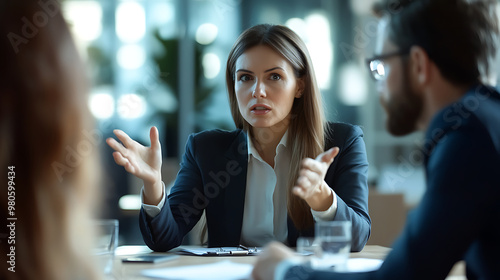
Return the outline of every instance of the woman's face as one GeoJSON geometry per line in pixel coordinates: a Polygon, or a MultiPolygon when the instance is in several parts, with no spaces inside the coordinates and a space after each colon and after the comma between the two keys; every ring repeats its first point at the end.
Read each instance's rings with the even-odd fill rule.
{"type": "Polygon", "coordinates": [[[301,96],[302,81],[295,78],[293,68],[287,60],[268,46],[259,45],[249,49],[240,56],[236,61],[235,86],[235,92],[240,112],[244,119],[254,128],[270,128],[285,125],[287,128],[294,99],[301,96]]]}

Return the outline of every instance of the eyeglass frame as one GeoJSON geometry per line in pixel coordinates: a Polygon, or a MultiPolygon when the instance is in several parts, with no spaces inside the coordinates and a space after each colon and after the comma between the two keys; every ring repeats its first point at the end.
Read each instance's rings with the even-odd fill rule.
{"type": "Polygon", "coordinates": [[[375,61],[380,61],[383,65],[383,60],[395,56],[403,55],[407,55],[409,54],[409,50],[400,50],[393,52],[379,55],[366,59],[366,61],[369,71],[371,77],[376,81],[381,81],[385,80],[385,72],[384,75],[384,79],[377,79],[373,73],[375,73],[374,72],[371,67],[371,63],[375,61]]]}

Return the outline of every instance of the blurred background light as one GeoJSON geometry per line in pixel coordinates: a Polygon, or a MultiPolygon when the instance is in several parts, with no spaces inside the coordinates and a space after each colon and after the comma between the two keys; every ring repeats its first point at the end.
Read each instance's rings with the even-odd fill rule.
{"type": "Polygon", "coordinates": [[[142,117],[145,114],[147,106],[146,102],[145,97],[132,93],[122,95],[118,100],[117,111],[119,116],[124,119],[133,119],[142,117]]]}
{"type": "Polygon", "coordinates": [[[159,87],[149,93],[147,99],[149,105],[154,106],[152,107],[160,112],[164,112],[171,113],[175,112],[178,107],[178,102],[172,91],[163,87],[159,87]]]}
{"type": "Polygon", "coordinates": [[[175,24],[175,9],[174,2],[160,1],[156,1],[151,4],[155,5],[150,9],[148,9],[148,16],[147,18],[148,22],[152,22],[158,27],[161,38],[169,38],[174,36],[177,34],[177,30],[178,29],[174,28],[175,24]]]}
{"type": "Polygon", "coordinates": [[[115,103],[113,96],[109,93],[108,93],[103,90],[96,89],[90,94],[88,102],[89,109],[95,118],[100,119],[107,119],[111,117],[114,113],[114,109],[115,103]]]}
{"type": "Polygon", "coordinates": [[[63,4],[63,10],[65,17],[68,22],[75,37],[80,41],[89,42],[98,39],[102,32],[102,9],[100,4],[96,1],[65,1],[63,4]]]}
{"type": "Polygon", "coordinates": [[[204,76],[208,79],[212,79],[216,77],[220,72],[221,65],[219,57],[216,54],[212,53],[208,53],[203,56],[203,58],[202,63],[204,71],[204,76]]]}
{"type": "Polygon", "coordinates": [[[213,42],[216,38],[218,33],[218,30],[217,26],[211,23],[204,23],[199,26],[196,32],[195,38],[198,43],[203,45],[207,45],[213,42]]]}
{"type": "Polygon", "coordinates": [[[379,75],[385,76],[385,69],[383,65],[382,64],[378,64],[377,67],[377,72],[381,74],[379,75]]]}
{"type": "Polygon", "coordinates": [[[368,88],[366,83],[365,74],[356,63],[347,63],[342,66],[339,70],[340,93],[339,98],[345,105],[352,106],[360,106],[365,104],[367,100],[368,94],[368,88]]]}
{"type": "Polygon", "coordinates": [[[139,68],[145,64],[146,58],[146,54],[144,48],[138,45],[127,45],[119,48],[117,55],[117,61],[119,66],[125,69],[131,70],[139,68]]]}
{"type": "Polygon", "coordinates": [[[285,25],[298,34],[307,46],[314,68],[318,85],[322,89],[329,89],[330,87],[331,72],[333,60],[333,46],[330,31],[330,24],[328,18],[322,14],[318,13],[312,13],[303,20],[299,18],[291,18],[286,21],[285,25]]]}
{"type": "Polygon", "coordinates": [[[291,18],[286,21],[285,25],[291,29],[296,33],[297,33],[304,41],[307,36],[306,24],[304,20],[299,18],[291,18]]]}
{"type": "Polygon", "coordinates": [[[356,15],[361,16],[371,15],[373,6],[377,0],[351,0],[350,3],[351,9],[356,15]]]}
{"type": "Polygon", "coordinates": [[[120,209],[125,210],[140,210],[142,205],[141,198],[140,200],[140,195],[132,194],[128,194],[130,195],[125,195],[119,198],[119,205],[120,209]]]}
{"type": "Polygon", "coordinates": [[[157,25],[162,26],[160,25],[166,24],[174,20],[175,10],[175,8],[173,2],[163,1],[158,1],[154,3],[154,8],[149,12],[151,13],[150,17],[152,17],[157,25]]]}
{"type": "Polygon", "coordinates": [[[330,89],[331,72],[333,60],[333,45],[331,37],[330,24],[328,19],[325,15],[318,13],[313,13],[305,18],[307,39],[305,37],[306,44],[310,54],[313,64],[318,84],[321,89],[330,89]]]}
{"type": "Polygon", "coordinates": [[[145,11],[142,5],[136,2],[132,1],[127,1],[119,4],[116,10],[116,33],[119,39],[124,42],[129,43],[134,43],[140,40],[144,37],[146,28],[146,24],[145,11]]]}

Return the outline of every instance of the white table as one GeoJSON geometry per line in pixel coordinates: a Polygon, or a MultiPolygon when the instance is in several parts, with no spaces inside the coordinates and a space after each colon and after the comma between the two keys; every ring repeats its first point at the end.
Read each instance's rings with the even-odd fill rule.
{"type": "MultiPolygon", "coordinates": [[[[176,253],[171,252],[163,253],[152,252],[147,246],[119,246],[117,250],[113,269],[115,277],[120,280],[139,280],[152,279],[141,275],[141,271],[146,269],[172,267],[206,264],[223,261],[230,260],[237,263],[252,264],[256,261],[256,256],[237,256],[209,257],[197,256],[179,255],[179,257],[173,260],[157,264],[146,264],[122,263],[121,260],[126,257],[147,253],[163,255],[171,255],[176,253]]],[[[384,259],[391,249],[386,247],[372,245],[368,245],[360,252],[350,254],[350,258],[384,259]]],[[[454,267],[446,279],[449,280],[465,280],[465,266],[463,262],[459,262],[454,267]]],[[[187,248],[192,246],[181,246],[187,248]]]]}

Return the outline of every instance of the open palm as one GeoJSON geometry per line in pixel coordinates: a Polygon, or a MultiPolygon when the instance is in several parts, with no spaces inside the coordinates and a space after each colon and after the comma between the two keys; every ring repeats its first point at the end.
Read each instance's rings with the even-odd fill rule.
{"type": "Polygon", "coordinates": [[[113,131],[116,136],[121,142],[121,144],[113,138],[108,138],[105,142],[114,150],[113,155],[114,159],[117,164],[124,167],[126,171],[143,180],[146,185],[153,185],[161,181],[161,165],[162,161],[161,154],[161,146],[159,140],[159,134],[156,127],[152,127],[150,130],[150,135],[151,147],[145,147],[129,137],[125,132],[117,129],[113,131]]]}

